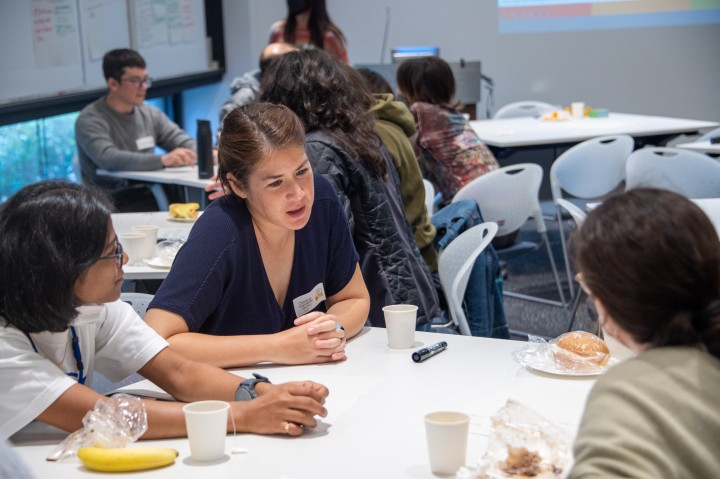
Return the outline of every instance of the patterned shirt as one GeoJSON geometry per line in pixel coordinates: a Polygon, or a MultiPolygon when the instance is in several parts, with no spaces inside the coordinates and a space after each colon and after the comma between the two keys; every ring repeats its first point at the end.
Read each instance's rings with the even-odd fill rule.
{"type": "Polygon", "coordinates": [[[410,109],[415,117],[418,135],[416,153],[426,176],[437,186],[442,193],[445,201],[449,202],[461,187],[483,174],[496,169],[499,165],[490,150],[484,145],[463,115],[454,109],[422,102],[415,102],[410,109]]]}

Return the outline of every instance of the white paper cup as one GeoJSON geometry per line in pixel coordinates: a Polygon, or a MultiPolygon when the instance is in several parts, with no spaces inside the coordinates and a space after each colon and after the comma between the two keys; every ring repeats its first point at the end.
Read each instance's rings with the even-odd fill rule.
{"type": "Polygon", "coordinates": [[[584,116],[585,106],[584,102],[572,102],[571,105],[571,114],[573,118],[583,118],[584,116]]]}
{"type": "Polygon", "coordinates": [[[395,349],[407,349],[412,348],[414,344],[417,312],[418,307],[414,305],[392,305],[383,307],[385,321],[388,338],[388,347],[395,349]]]}
{"type": "Polygon", "coordinates": [[[132,227],[133,232],[136,232],[145,234],[145,240],[144,242],[141,260],[152,259],[155,254],[155,249],[157,242],[158,226],[152,225],[136,225],[132,227]]]}
{"type": "Polygon", "coordinates": [[[229,403],[223,401],[209,400],[190,403],[183,406],[191,454],[191,458],[196,461],[213,461],[221,459],[225,456],[225,441],[227,433],[227,427],[229,403]]]}
{"type": "Polygon", "coordinates": [[[438,474],[456,474],[459,468],[465,464],[470,417],[466,414],[458,412],[440,411],[425,414],[425,423],[430,466],[433,473],[438,474]]]}
{"type": "Polygon", "coordinates": [[[131,266],[142,265],[142,257],[146,236],[144,233],[135,232],[131,233],[122,233],[117,235],[119,241],[122,245],[125,252],[128,256],[128,260],[127,264],[131,266]]]}

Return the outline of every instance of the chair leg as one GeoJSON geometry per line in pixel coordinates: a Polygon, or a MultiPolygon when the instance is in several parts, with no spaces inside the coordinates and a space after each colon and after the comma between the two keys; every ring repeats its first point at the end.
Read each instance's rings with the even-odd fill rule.
{"type": "Polygon", "coordinates": [[[562,283],[560,283],[560,276],[558,273],[557,267],[555,264],[555,258],[553,258],[552,250],[550,247],[550,240],[548,240],[547,233],[543,231],[542,237],[548,252],[548,258],[550,258],[550,266],[552,266],[553,273],[555,276],[555,282],[558,288],[558,293],[560,293],[560,300],[564,307],[568,305],[565,301],[565,293],[563,292],[562,283]]]}
{"type": "Polygon", "coordinates": [[[155,198],[157,204],[160,211],[167,211],[169,208],[169,203],[161,184],[157,183],[153,183],[148,185],[152,193],[155,198]]]}
{"type": "Polygon", "coordinates": [[[562,214],[561,207],[556,205],[558,225],[559,229],[561,243],[561,247],[563,254],[565,265],[568,281],[570,296],[574,296],[575,292],[574,289],[574,285],[567,247],[567,242],[565,237],[563,224],[562,219],[562,214]]]}
{"type": "Polygon", "coordinates": [[[584,293],[582,288],[578,288],[574,297],[570,314],[570,319],[567,330],[568,332],[572,331],[573,326],[576,318],[577,311],[578,311],[581,299],[584,293]]]}

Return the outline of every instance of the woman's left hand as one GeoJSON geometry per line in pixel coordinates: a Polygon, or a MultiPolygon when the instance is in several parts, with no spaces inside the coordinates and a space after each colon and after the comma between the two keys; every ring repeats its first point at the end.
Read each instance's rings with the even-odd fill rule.
{"type": "Polygon", "coordinates": [[[345,331],[336,316],[318,311],[315,311],[296,318],[294,322],[295,326],[307,325],[307,335],[315,337],[315,347],[319,349],[323,349],[327,350],[328,356],[337,361],[347,359],[344,350],[346,343],[345,331]]]}

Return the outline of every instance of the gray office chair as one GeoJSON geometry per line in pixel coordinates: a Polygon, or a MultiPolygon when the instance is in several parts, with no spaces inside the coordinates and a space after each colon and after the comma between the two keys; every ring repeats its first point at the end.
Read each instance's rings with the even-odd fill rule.
{"type": "MultiPolygon", "coordinates": [[[[158,183],[148,183],[147,185],[154,197],[160,211],[167,211],[169,208],[169,202],[162,185],[158,183]]],[[[81,167],[78,154],[76,151],[71,160],[71,168],[75,179],[75,183],[81,184],[83,183],[81,167]]]]}
{"type": "Polygon", "coordinates": [[[539,101],[518,101],[506,105],[502,107],[493,115],[493,119],[501,119],[523,117],[538,117],[560,108],[559,106],[539,101]]]}

